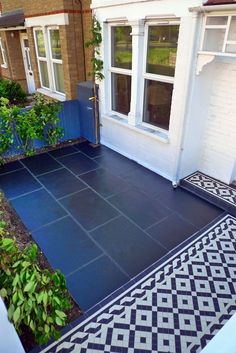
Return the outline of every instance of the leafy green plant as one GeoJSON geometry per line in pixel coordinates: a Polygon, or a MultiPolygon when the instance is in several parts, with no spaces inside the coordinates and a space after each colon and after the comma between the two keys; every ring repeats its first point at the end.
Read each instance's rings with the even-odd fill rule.
{"type": "Polygon", "coordinates": [[[102,42],[102,36],[101,31],[102,29],[100,23],[96,18],[94,15],[92,23],[91,35],[91,39],[86,43],[86,47],[92,47],[93,49],[93,56],[91,60],[92,62],[92,74],[94,78],[100,81],[104,79],[103,69],[104,67],[103,62],[100,58],[100,46],[102,42]]]}
{"type": "Polygon", "coordinates": [[[9,101],[5,98],[1,97],[0,100],[0,152],[0,163],[4,162],[2,156],[9,150],[13,143],[14,139],[14,137],[12,129],[12,118],[13,118],[11,110],[9,110],[9,101]]]}
{"type": "Polygon", "coordinates": [[[23,150],[26,155],[29,156],[34,154],[34,148],[33,144],[34,140],[40,140],[42,135],[43,129],[43,127],[39,117],[36,113],[34,109],[30,109],[24,112],[19,112],[19,113],[15,115],[14,123],[18,141],[19,142],[18,149],[23,150]]]}
{"type": "Polygon", "coordinates": [[[34,110],[37,116],[40,117],[40,121],[43,127],[41,139],[48,145],[55,145],[63,135],[63,128],[59,126],[60,118],[59,120],[58,114],[61,109],[61,104],[58,102],[46,99],[43,95],[39,94],[35,94],[34,98],[35,100],[34,110]]]}
{"type": "Polygon", "coordinates": [[[3,97],[8,99],[11,105],[12,104],[22,104],[26,102],[27,95],[24,91],[19,83],[15,81],[7,80],[0,80],[0,97],[3,97]]]}
{"type": "Polygon", "coordinates": [[[71,307],[70,300],[66,288],[64,276],[58,271],[52,273],[45,269],[40,268],[37,261],[38,251],[36,244],[31,244],[22,251],[19,248],[14,239],[6,236],[6,223],[0,220],[0,280],[1,286],[0,294],[4,299],[8,307],[8,313],[9,319],[13,322],[16,329],[20,334],[22,325],[26,325],[33,333],[38,344],[46,344],[51,337],[57,339],[61,336],[58,330],[58,326],[64,326],[66,322],[67,316],[65,312],[71,307]]]}

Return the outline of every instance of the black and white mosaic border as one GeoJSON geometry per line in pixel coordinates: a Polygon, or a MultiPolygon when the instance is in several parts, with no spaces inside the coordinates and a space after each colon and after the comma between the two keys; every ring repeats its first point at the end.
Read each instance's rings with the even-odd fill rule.
{"type": "Polygon", "coordinates": [[[41,353],[71,353],[120,352],[124,353],[145,352],[198,353],[236,311],[236,218],[227,215],[210,228],[196,237],[192,242],[185,246],[167,260],[158,263],[150,273],[144,274],[137,282],[118,294],[89,316],[85,318],[59,340],[41,351],[41,353]]]}

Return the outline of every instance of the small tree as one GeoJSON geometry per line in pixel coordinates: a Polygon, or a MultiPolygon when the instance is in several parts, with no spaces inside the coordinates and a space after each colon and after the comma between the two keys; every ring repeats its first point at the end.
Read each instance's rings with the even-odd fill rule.
{"type": "Polygon", "coordinates": [[[100,22],[97,20],[95,16],[94,16],[92,21],[91,38],[86,44],[86,47],[92,47],[93,49],[93,56],[91,60],[92,64],[92,74],[94,85],[94,97],[91,97],[91,101],[92,99],[94,103],[95,118],[96,122],[96,141],[99,142],[99,130],[100,126],[99,117],[99,103],[97,95],[97,92],[96,81],[101,81],[105,78],[103,72],[104,67],[102,59],[100,57],[100,48],[102,41],[102,37],[101,30],[102,30],[100,22]]]}

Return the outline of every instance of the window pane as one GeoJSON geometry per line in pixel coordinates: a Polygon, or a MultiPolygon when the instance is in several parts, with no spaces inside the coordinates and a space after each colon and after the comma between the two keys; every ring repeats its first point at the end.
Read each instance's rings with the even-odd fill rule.
{"type": "Polygon", "coordinates": [[[231,20],[230,28],[229,31],[228,40],[230,40],[235,41],[236,39],[236,16],[233,16],[231,20]]]}
{"type": "Polygon", "coordinates": [[[39,58],[40,57],[46,57],[46,53],[44,40],[44,36],[42,30],[36,30],[35,32],[36,40],[38,51],[39,58]]]}
{"type": "Polygon", "coordinates": [[[147,64],[146,69],[148,73],[163,75],[168,76],[174,76],[177,51],[177,45],[179,29],[178,25],[172,25],[167,26],[149,26],[148,37],[147,60],[147,64]]]}
{"type": "Polygon", "coordinates": [[[62,59],[61,52],[61,48],[60,37],[59,30],[52,30],[48,31],[50,32],[51,50],[52,56],[53,59],[57,59],[61,60],[62,59]]]}
{"type": "Polygon", "coordinates": [[[131,88],[131,77],[127,75],[118,74],[112,73],[112,110],[113,110],[122,114],[128,115],[130,111],[131,88]]]}
{"type": "Polygon", "coordinates": [[[64,93],[64,78],[63,65],[61,64],[53,63],[54,74],[55,78],[56,91],[63,93],[64,93]]]}
{"type": "Polygon", "coordinates": [[[226,47],[226,52],[229,53],[236,53],[236,44],[227,44],[226,47]]]}
{"type": "Polygon", "coordinates": [[[225,33],[225,29],[207,29],[206,28],[205,33],[203,48],[204,51],[218,52],[222,52],[223,48],[224,39],[225,33]]]}
{"type": "Polygon", "coordinates": [[[39,61],[40,70],[41,74],[41,78],[42,82],[41,83],[43,87],[45,87],[49,88],[49,81],[48,72],[47,63],[44,61],[39,61]]]}
{"type": "Polygon", "coordinates": [[[226,25],[227,23],[228,17],[226,16],[210,16],[208,17],[207,18],[206,25],[226,25]]]}
{"type": "Polygon", "coordinates": [[[143,121],[145,122],[167,130],[169,129],[169,125],[170,115],[172,96],[173,84],[161,82],[150,80],[145,80],[145,87],[144,110],[144,114],[143,121]]]}
{"type": "Polygon", "coordinates": [[[118,26],[116,27],[112,27],[112,66],[114,67],[127,69],[131,69],[132,67],[132,39],[131,32],[132,30],[130,26],[118,26]]]}

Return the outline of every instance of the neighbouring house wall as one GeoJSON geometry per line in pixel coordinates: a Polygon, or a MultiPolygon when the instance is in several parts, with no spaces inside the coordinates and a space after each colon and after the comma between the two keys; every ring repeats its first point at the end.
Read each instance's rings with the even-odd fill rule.
{"type": "MultiPolygon", "coordinates": [[[[176,163],[179,153],[179,143],[183,128],[186,104],[188,99],[188,85],[192,70],[192,45],[195,40],[194,15],[188,11],[188,7],[201,5],[202,1],[187,0],[180,1],[176,7],[176,1],[172,0],[136,2],[125,4],[120,0],[120,6],[108,6],[119,2],[114,0],[102,2],[104,7],[99,8],[100,1],[93,0],[92,5],[95,14],[102,25],[103,37],[103,41],[101,49],[101,53],[105,68],[104,72],[106,77],[104,81],[99,83],[100,93],[101,132],[101,139],[102,143],[119,152],[171,180],[175,181],[175,171],[176,163]],[[109,69],[108,65],[109,55],[107,28],[107,19],[123,18],[126,17],[131,23],[140,19],[145,19],[146,16],[159,16],[165,18],[170,14],[180,18],[180,28],[175,78],[168,138],[163,139],[158,137],[152,133],[144,131],[137,126],[131,126],[114,117],[110,111],[109,102],[109,97],[111,89],[109,82],[109,69]]],[[[139,101],[143,101],[143,95],[136,97],[139,101]]],[[[136,78],[138,82],[142,82],[142,76],[136,78]]]]}
{"type": "MultiPolygon", "coordinates": [[[[90,0],[60,0],[56,1],[52,0],[47,1],[45,0],[2,0],[3,12],[12,11],[18,9],[23,9],[26,19],[37,18],[40,27],[40,22],[45,23],[44,16],[48,16],[65,13],[68,15],[68,24],[59,26],[61,42],[63,66],[64,68],[64,76],[66,99],[73,99],[77,97],[77,83],[89,78],[89,72],[91,72],[91,63],[92,53],[91,49],[85,48],[85,43],[89,38],[89,34],[92,23],[92,19],[90,7],[90,0]]],[[[29,38],[30,52],[32,63],[36,88],[40,88],[40,81],[33,34],[33,28],[28,26],[27,33],[29,38]]],[[[52,19],[49,25],[55,24],[52,19]]]]}
{"type": "Polygon", "coordinates": [[[27,86],[25,73],[22,54],[20,39],[20,32],[18,31],[4,31],[6,32],[1,32],[1,36],[5,41],[6,52],[7,58],[7,68],[2,68],[2,76],[3,78],[13,80],[19,82],[24,90],[27,91],[27,86]]]}
{"type": "Polygon", "coordinates": [[[210,94],[209,104],[206,108],[208,112],[206,118],[206,122],[202,142],[202,147],[200,157],[199,170],[211,176],[228,183],[235,179],[234,171],[236,159],[236,106],[235,102],[236,92],[236,60],[233,58],[231,62],[225,59],[217,61],[214,65],[214,69],[212,73],[212,88],[210,94]]]}

